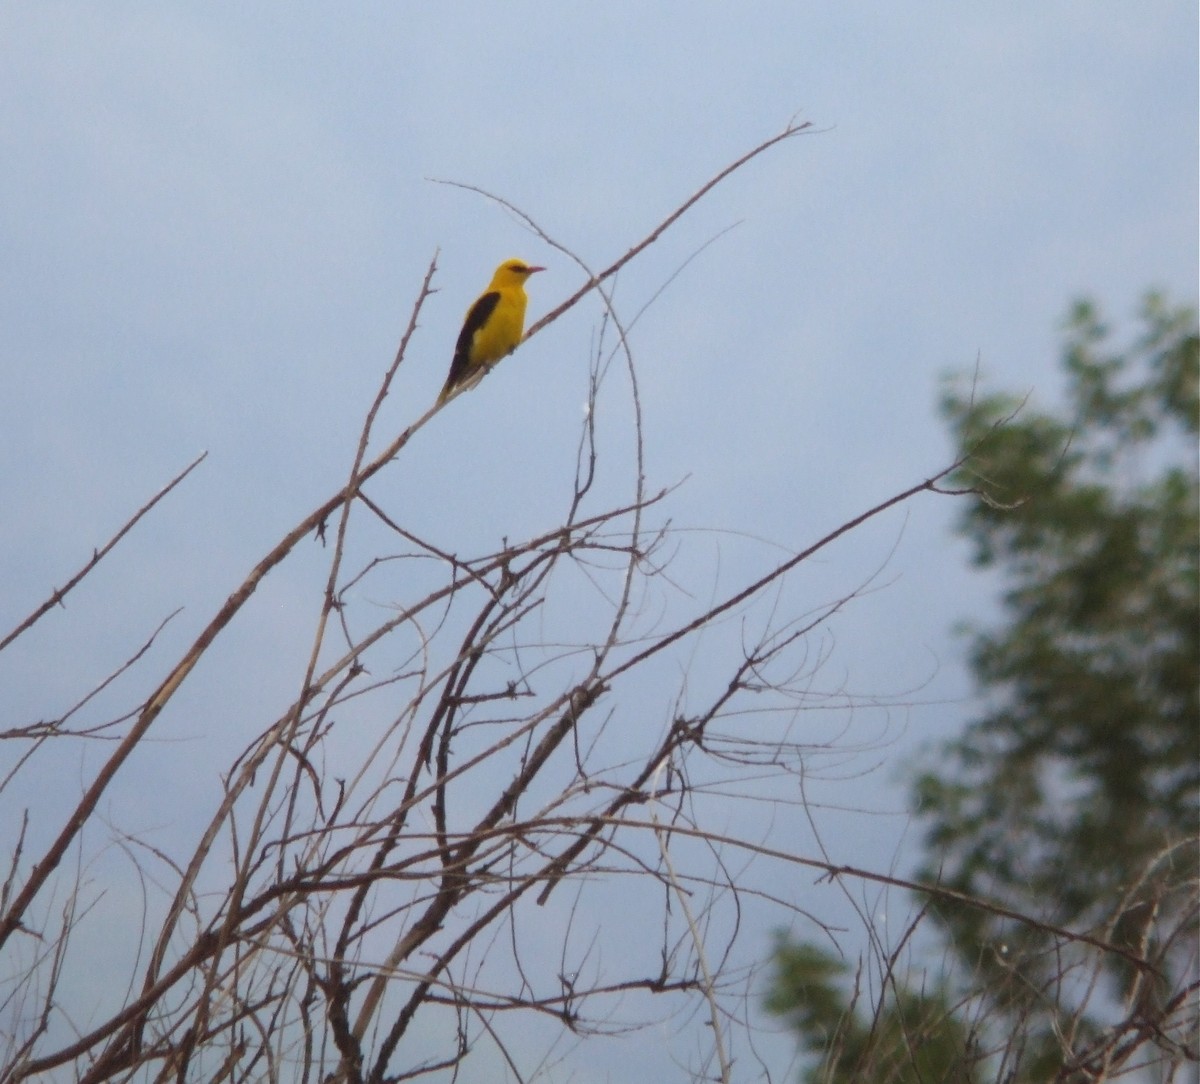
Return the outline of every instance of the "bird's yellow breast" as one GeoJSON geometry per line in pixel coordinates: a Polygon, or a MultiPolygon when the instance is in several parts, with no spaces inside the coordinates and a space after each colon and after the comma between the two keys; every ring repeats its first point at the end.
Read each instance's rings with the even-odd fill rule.
{"type": "Polygon", "coordinates": [[[523,289],[519,286],[499,290],[500,296],[495,308],[483,325],[474,332],[469,357],[472,365],[489,365],[502,359],[518,345],[522,337],[527,298],[523,289]]]}

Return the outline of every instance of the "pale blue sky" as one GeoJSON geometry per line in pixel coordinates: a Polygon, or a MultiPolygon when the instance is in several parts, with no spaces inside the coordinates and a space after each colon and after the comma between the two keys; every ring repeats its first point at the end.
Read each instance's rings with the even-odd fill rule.
{"type": "MultiPolygon", "coordinates": [[[[948,3],[572,4],[85,4],[45,1],[0,8],[0,508],[4,508],[0,629],[7,630],[172,474],[205,448],[210,458],[69,604],[0,658],[0,689],[14,720],[54,714],[114,665],[170,610],[186,606],[165,646],[183,646],[265,549],[345,478],[360,418],[393,352],[427,263],[440,251],[437,287],[384,416],[394,430],[421,413],[441,386],[462,312],[501,259],[516,254],[549,266],[530,286],[534,319],[576,288],[580,273],[492,204],[428,178],[468,181],[508,198],[596,267],[610,262],[712,174],[796,115],[816,127],[737,174],[622,276],[616,295],[631,314],[703,243],[738,222],[683,271],[634,329],[651,488],[689,478],[670,506],[676,524],[750,532],[796,548],[944,464],[949,448],[934,409],[939,374],[980,362],[987,381],[1055,401],[1058,322],[1072,298],[1087,293],[1124,321],[1148,286],[1194,300],[1197,262],[1197,19],[1193,2],[948,3]]],[[[419,532],[468,550],[548,528],[564,507],[599,307],[588,301],[544,332],[420,435],[382,489],[419,532]]],[[[836,671],[855,689],[951,700],[967,691],[951,623],[992,612],[988,593],[949,534],[953,506],[925,499],[824,556],[807,574],[815,605],[851,588],[886,560],[879,590],[837,626],[836,671]]],[[[901,797],[885,785],[904,751],[964,719],[967,706],[938,704],[891,719],[893,744],[857,765],[872,776],[830,794],[889,816],[831,821],[825,840],[841,861],[903,867],[901,797]]],[[[319,554],[282,569],[218,650],[224,662],[266,642],[288,659],[302,651],[321,586],[319,554]]],[[[173,722],[198,764],[220,762],[197,721],[227,694],[274,707],[276,690],[254,670],[215,680],[199,671],[173,722]]],[[[147,805],[132,821],[170,820],[133,782],[112,800],[147,805]]],[[[680,567],[703,580],[716,566],[715,545],[700,545],[680,567]]],[[[722,550],[721,578],[737,582],[741,549],[722,550]]],[[[200,773],[183,788],[201,802],[211,782],[200,773]]]]}

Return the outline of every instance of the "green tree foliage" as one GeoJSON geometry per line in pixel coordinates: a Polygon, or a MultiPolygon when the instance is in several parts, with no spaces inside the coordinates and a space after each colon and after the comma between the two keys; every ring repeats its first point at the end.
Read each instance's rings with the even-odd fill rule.
{"type": "MultiPolygon", "coordinates": [[[[1126,349],[1114,349],[1110,330],[1090,303],[1078,303],[1069,316],[1063,360],[1068,392],[1061,412],[1034,411],[1011,394],[976,395],[960,381],[949,384],[941,405],[959,447],[970,456],[955,481],[973,491],[959,524],[978,566],[998,575],[1003,587],[1001,624],[992,628],[968,627],[970,664],[980,691],[981,712],[958,739],[935,751],[912,781],[913,804],[926,827],[922,879],[1017,912],[1031,921],[1018,922],[982,908],[934,900],[934,913],[958,964],[955,982],[989,1018],[998,1080],[1084,1080],[1147,1060],[1168,1066],[1194,1060],[1197,953],[1196,878],[1200,813],[1200,530],[1196,442],[1199,409],[1197,315],[1150,295],[1142,309],[1140,334],[1126,349]],[[1125,950],[1125,955],[1062,939],[1050,927],[1071,929],[1125,950]]],[[[826,1004],[798,1012],[786,1003],[788,951],[783,945],[771,1008],[788,1013],[809,1049],[819,1049],[818,1031],[838,1014],[826,1004]]]]}
{"type": "MultiPolygon", "coordinates": [[[[971,632],[970,664],[985,700],[985,711],[914,782],[915,805],[928,826],[923,876],[1050,923],[1096,934],[1158,964],[1160,999],[1196,964],[1194,881],[1200,798],[1200,566],[1196,448],[1198,416],[1196,317],[1151,295],[1142,312],[1142,333],[1127,351],[1112,351],[1109,330],[1091,304],[1076,304],[1069,320],[1064,362],[1068,394],[1066,415],[1020,411],[1010,396],[992,395],[973,402],[952,386],[942,405],[962,449],[975,451],[958,481],[979,487],[960,524],[980,567],[998,570],[1005,584],[1003,625],[971,632]]],[[[1064,960],[1052,937],[1034,926],[1003,921],[982,910],[941,907],[939,914],[962,960],[983,969],[994,996],[1064,1009],[1074,993],[1062,983],[1064,960]]],[[[1113,954],[1105,965],[1113,996],[1126,1001],[1147,977],[1113,954]]]]}
{"type": "Polygon", "coordinates": [[[859,1010],[861,976],[855,976],[848,1004],[845,982],[849,968],[836,957],[812,944],[792,942],[781,937],[776,943],[774,983],[766,1002],[767,1010],[786,1018],[813,1060],[804,1077],[815,1084],[860,1084],[978,1084],[982,1079],[978,1072],[979,1057],[973,1034],[952,1003],[946,986],[917,990],[890,980],[885,983],[881,1001],[859,1010]]]}

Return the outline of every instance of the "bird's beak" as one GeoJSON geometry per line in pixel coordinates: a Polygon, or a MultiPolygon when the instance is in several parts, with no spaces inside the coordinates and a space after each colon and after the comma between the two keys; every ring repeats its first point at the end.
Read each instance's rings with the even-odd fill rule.
{"type": "Polygon", "coordinates": [[[532,274],[546,270],[546,268],[541,266],[531,266],[527,267],[527,274],[532,274]]]}

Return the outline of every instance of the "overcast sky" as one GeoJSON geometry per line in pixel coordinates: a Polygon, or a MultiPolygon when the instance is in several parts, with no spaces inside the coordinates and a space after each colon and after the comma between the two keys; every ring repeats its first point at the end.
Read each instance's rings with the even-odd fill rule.
{"type": "MultiPolygon", "coordinates": [[[[582,273],[492,203],[430,179],[465,181],[511,200],[596,268],[610,263],[716,171],[796,117],[815,126],[734,176],[621,276],[616,295],[631,316],[707,241],[633,329],[652,489],[686,478],[669,511],[678,525],[750,532],[795,549],[945,464],[950,448],[935,409],[939,375],[980,363],[986,382],[1055,402],[1060,321],[1071,299],[1090,294],[1124,328],[1148,287],[1194,302],[1197,289],[1197,31],[1195,2],[925,3],[446,4],[39,3],[0,6],[0,573],[0,633],[15,624],[176,471],[205,449],[209,458],[73,601],[0,658],[4,711],[16,721],[59,713],[178,606],[186,608],[169,643],[183,646],[268,546],[344,480],[360,419],[393,353],[427,264],[438,253],[437,287],[384,415],[394,429],[421,414],[443,383],[462,313],[500,260],[517,254],[549,268],[529,284],[533,319],[575,290],[582,273]]],[[[992,591],[951,536],[953,505],[926,498],[823,557],[812,576],[815,606],[886,565],[874,593],[836,628],[835,673],[862,693],[919,691],[859,768],[879,767],[837,801],[877,815],[831,822],[824,839],[838,861],[905,867],[903,795],[887,785],[907,752],[970,717],[955,621],[993,615],[992,591]]],[[[553,527],[565,501],[600,308],[592,299],[546,330],[422,432],[386,488],[417,530],[472,550],[553,527]]],[[[229,636],[226,659],[249,643],[299,649],[324,582],[301,559],[229,636]]],[[[218,694],[201,673],[175,724],[206,763],[202,705],[218,694]]],[[[699,571],[717,559],[711,547],[686,558],[699,571]]],[[[733,546],[720,573],[735,583],[739,551],[733,546]]],[[[256,674],[228,678],[244,694],[256,674]]]]}

